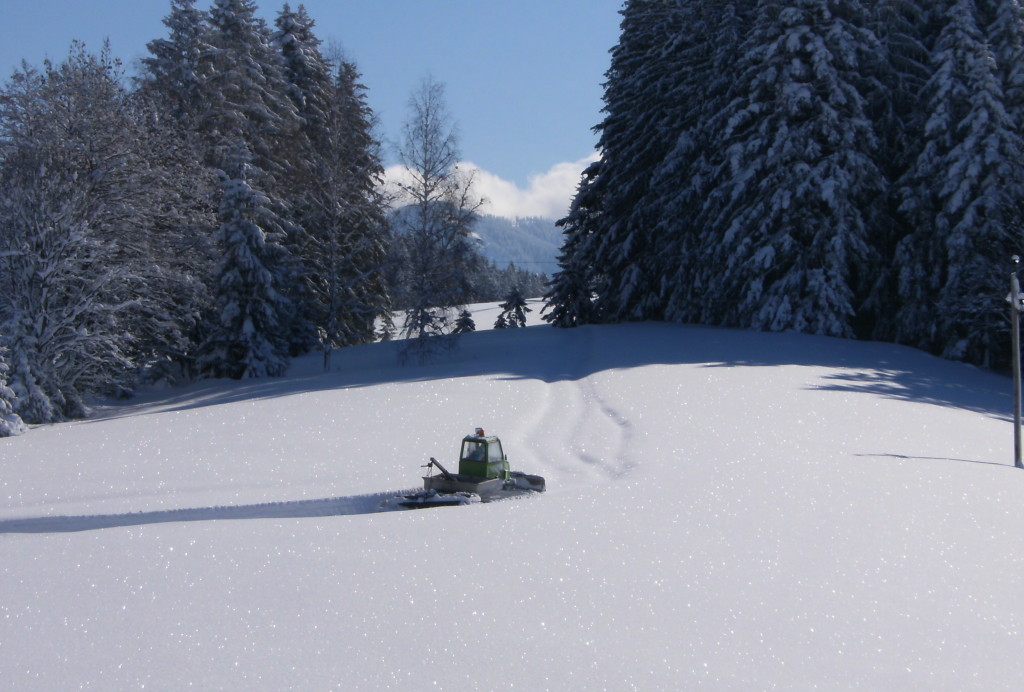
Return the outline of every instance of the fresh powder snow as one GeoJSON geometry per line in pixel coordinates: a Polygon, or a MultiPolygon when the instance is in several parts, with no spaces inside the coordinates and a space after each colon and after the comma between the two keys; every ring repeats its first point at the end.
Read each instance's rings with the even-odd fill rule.
{"type": "MultiPolygon", "coordinates": [[[[539,325],[535,308],[528,328],[473,332],[433,363],[398,365],[396,341],[336,352],[333,373],[321,373],[318,355],[294,362],[286,378],[202,382],[97,407],[89,420],[41,427],[0,442],[0,677],[11,690],[512,690],[1018,689],[1024,674],[1024,533],[1020,527],[1024,474],[1012,466],[1011,384],[1007,378],[898,346],[805,336],[646,323],[561,330],[539,325]],[[452,463],[461,437],[479,426],[501,437],[513,469],[545,476],[548,492],[520,499],[418,511],[386,511],[388,498],[415,488],[430,456],[452,463]]],[[[499,309],[474,305],[476,325],[493,325],[499,309]]]]}

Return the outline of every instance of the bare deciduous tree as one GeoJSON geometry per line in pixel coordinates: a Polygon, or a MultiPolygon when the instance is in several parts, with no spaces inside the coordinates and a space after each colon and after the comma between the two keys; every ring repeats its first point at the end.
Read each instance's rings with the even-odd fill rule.
{"type": "Polygon", "coordinates": [[[397,150],[407,176],[398,183],[406,209],[399,217],[400,222],[396,242],[401,245],[407,262],[402,301],[405,307],[404,335],[409,340],[405,355],[416,354],[422,361],[440,345],[450,347],[454,320],[470,293],[469,277],[472,263],[480,259],[473,246],[472,227],[484,200],[473,195],[473,176],[458,168],[459,154],[456,131],[446,105],[444,84],[427,77],[409,100],[409,118],[404,127],[404,138],[397,150]]]}

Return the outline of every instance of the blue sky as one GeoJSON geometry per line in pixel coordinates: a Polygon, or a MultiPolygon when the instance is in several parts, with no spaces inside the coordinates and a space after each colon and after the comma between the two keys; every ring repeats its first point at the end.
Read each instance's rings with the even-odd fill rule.
{"type": "MultiPolygon", "coordinates": [[[[592,155],[596,140],[591,128],[599,122],[603,77],[609,63],[608,51],[618,39],[620,0],[307,0],[303,3],[316,23],[317,35],[326,43],[337,41],[362,72],[370,104],[381,120],[381,136],[397,139],[411,93],[427,74],[446,84],[449,109],[458,124],[463,158],[479,167],[483,191],[502,215],[553,215],[561,210],[548,210],[551,197],[571,196],[582,161],[592,155]]],[[[129,66],[146,53],[145,43],[166,34],[162,21],[170,6],[166,0],[29,0],[10,3],[0,30],[0,66],[5,80],[23,59],[34,65],[63,58],[72,39],[80,39],[96,51],[108,36],[114,53],[129,66]]],[[[262,15],[272,20],[284,2],[257,0],[262,15]]],[[[210,2],[199,0],[198,7],[207,8],[210,2]]]]}

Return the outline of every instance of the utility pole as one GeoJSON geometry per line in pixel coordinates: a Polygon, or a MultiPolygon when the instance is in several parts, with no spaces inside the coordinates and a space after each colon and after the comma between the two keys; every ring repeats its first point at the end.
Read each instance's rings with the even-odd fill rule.
{"type": "Polygon", "coordinates": [[[1014,392],[1014,459],[1016,468],[1024,468],[1024,461],[1022,461],[1021,424],[1021,397],[1022,393],[1021,376],[1020,327],[1020,313],[1022,309],[1022,299],[1018,273],[1020,257],[1015,254],[1012,258],[1014,267],[1011,277],[1011,291],[1008,299],[1011,304],[1012,369],[1014,392]]]}

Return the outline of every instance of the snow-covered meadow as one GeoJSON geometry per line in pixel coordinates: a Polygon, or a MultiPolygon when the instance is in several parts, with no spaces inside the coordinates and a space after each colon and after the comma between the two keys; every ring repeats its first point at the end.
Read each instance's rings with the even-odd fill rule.
{"type": "MultiPolygon", "coordinates": [[[[205,383],[99,407],[91,420],[38,428],[0,444],[0,681],[11,690],[343,690],[1018,689],[1024,677],[1024,473],[1013,468],[1010,383],[1006,378],[893,345],[660,324],[635,324],[560,330],[542,326],[471,334],[456,353],[429,365],[398,365],[393,342],[335,353],[333,374],[322,374],[316,357],[296,362],[286,379],[205,383]],[[478,425],[501,436],[514,468],[547,477],[547,494],[490,504],[422,511],[379,511],[382,500],[417,484],[427,458],[454,459],[460,437],[478,425]]],[[[478,306],[477,325],[493,323],[495,308],[478,306]]]]}

